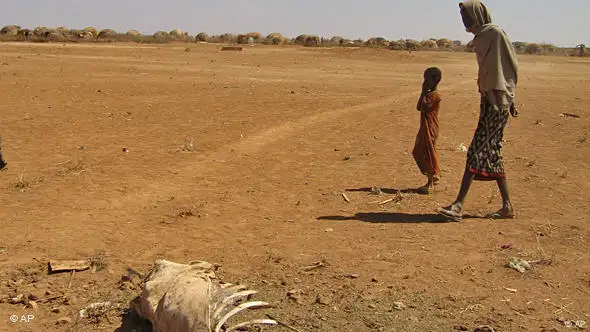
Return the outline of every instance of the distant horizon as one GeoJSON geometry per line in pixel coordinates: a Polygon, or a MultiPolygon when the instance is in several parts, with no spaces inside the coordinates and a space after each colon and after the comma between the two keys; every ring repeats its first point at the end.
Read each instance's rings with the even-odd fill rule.
{"type": "MultiPolygon", "coordinates": [[[[0,14],[1,26],[16,25],[30,29],[40,26],[52,28],[63,26],[69,29],[81,29],[92,26],[99,30],[110,29],[123,33],[135,29],[148,36],[158,31],[170,31],[177,28],[193,35],[202,32],[212,35],[258,32],[265,36],[275,31],[291,39],[303,34],[316,35],[327,38],[338,36],[351,40],[381,37],[391,40],[409,39],[420,40],[445,38],[467,42],[472,39],[472,35],[465,32],[458,11],[457,1],[441,4],[441,0],[423,0],[419,2],[408,0],[368,0],[363,3],[352,0],[325,0],[320,3],[309,0],[285,0],[280,2],[269,0],[172,0],[165,4],[155,0],[104,0],[94,4],[82,3],[76,0],[22,0],[5,3],[0,14]]],[[[521,0],[515,3],[507,0],[486,0],[486,4],[492,13],[493,21],[504,29],[513,41],[553,44],[560,47],[573,47],[582,43],[590,44],[589,36],[582,25],[587,21],[586,14],[590,12],[590,1],[580,0],[570,0],[567,7],[551,0],[521,0]]]]}

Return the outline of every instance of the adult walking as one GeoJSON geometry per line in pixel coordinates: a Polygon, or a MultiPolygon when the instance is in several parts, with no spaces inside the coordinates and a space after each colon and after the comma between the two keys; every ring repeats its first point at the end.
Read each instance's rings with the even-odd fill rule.
{"type": "Polygon", "coordinates": [[[518,68],[515,49],[507,35],[500,27],[493,25],[490,12],[480,0],[468,0],[459,4],[461,16],[467,32],[473,33],[475,37],[473,43],[479,68],[478,79],[479,90],[481,97],[479,122],[467,154],[467,162],[458,197],[452,205],[438,209],[440,213],[455,221],[462,221],[464,202],[473,181],[496,181],[502,197],[502,209],[487,216],[494,219],[512,219],[515,215],[509,192],[504,167],[502,153],[503,133],[510,114],[515,117],[519,115],[514,102],[518,68]]]}

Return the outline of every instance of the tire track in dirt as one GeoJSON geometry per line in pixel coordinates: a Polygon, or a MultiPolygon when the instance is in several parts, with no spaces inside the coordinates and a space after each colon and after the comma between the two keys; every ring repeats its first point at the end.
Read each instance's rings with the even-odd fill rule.
{"type": "MultiPolygon", "coordinates": [[[[190,174],[196,174],[191,178],[208,176],[208,171],[217,171],[221,162],[229,163],[233,159],[246,155],[257,153],[266,146],[294,135],[308,128],[321,125],[327,122],[358,113],[362,111],[379,109],[398,101],[415,97],[415,92],[408,92],[402,94],[372,102],[334,110],[325,111],[300,119],[287,122],[264,130],[242,140],[228,144],[205,156],[200,156],[204,159],[198,162],[192,161],[176,170],[176,175],[185,179],[184,181],[167,185],[160,181],[147,184],[152,190],[145,191],[140,195],[131,196],[124,200],[124,204],[146,204],[148,199],[153,198],[155,194],[168,196],[182,189],[182,183],[191,182],[183,175],[190,174]]],[[[474,81],[469,79],[458,83],[448,85],[445,87],[449,90],[472,83],[474,81]]]]}

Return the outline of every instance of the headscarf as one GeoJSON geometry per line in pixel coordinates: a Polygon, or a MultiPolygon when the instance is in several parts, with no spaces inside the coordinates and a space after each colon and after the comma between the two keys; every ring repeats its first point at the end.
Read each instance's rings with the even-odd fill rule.
{"type": "Polygon", "coordinates": [[[479,66],[478,84],[480,93],[488,96],[488,100],[492,105],[500,107],[510,105],[514,102],[515,90],[518,79],[518,66],[515,49],[505,32],[499,27],[493,24],[489,11],[483,3],[479,0],[467,0],[460,3],[461,13],[464,24],[475,34],[474,45],[476,55],[479,66]]]}

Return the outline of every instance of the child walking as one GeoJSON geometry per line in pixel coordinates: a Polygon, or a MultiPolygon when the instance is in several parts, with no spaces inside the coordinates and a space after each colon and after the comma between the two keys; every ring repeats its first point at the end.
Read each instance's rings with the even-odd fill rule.
{"type": "Polygon", "coordinates": [[[421,172],[427,176],[427,183],[418,189],[419,192],[425,194],[431,194],[440,177],[440,169],[436,144],[439,132],[439,126],[438,113],[440,108],[441,96],[437,89],[438,85],[442,78],[442,73],[440,69],[435,67],[430,67],[424,73],[424,81],[422,87],[422,92],[417,104],[417,110],[421,112],[420,124],[420,128],[416,138],[415,145],[413,151],[413,156],[421,172]]]}

